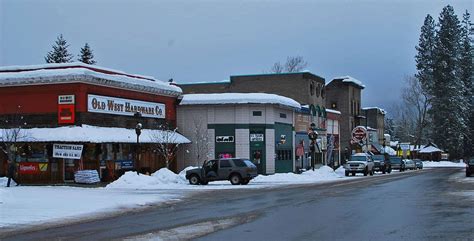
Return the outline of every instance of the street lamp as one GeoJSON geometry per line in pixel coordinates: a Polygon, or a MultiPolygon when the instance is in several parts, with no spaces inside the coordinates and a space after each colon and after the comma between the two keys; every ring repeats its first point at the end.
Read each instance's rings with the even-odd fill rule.
{"type": "Polygon", "coordinates": [[[315,149],[317,144],[316,142],[318,135],[319,134],[315,131],[316,127],[314,123],[311,123],[310,126],[308,134],[308,137],[310,141],[311,162],[312,169],[314,172],[315,164],[315,149]]]}
{"type": "MultiPolygon", "coordinates": [[[[137,123],[135,127],[135,131],[137,136],[137,145],[136,152],[135,165],[137,173],[138,176],[139,174],[139,159],[140,157],[139,152],[140,148],[139,143],[139,137],[141,134],[142,129],[142,125],[141,123],[137,121],[137,123]]],[[[139,112],[137,112],[133,115],[136,117],[141,117],[141,113],[139,112]]]]}

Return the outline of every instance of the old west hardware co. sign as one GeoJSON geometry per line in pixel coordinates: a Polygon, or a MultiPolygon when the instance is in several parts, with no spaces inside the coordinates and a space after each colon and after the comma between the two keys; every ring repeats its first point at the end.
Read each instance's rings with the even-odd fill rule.
{"type": "Polygon", "coordinates": [[[105,96],[94,95],[88,94],[88,112],[92,112],[110,114],[132,116],[137,112],[140,112],[143,117],[160,118],[165,118],[165,105],[160,103],[149,102],[136,100],[125,99],[105,96]]]}

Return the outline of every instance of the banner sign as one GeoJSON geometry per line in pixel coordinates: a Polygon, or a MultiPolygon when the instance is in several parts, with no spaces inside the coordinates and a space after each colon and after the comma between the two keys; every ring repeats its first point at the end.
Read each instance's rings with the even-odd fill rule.
{"type": "Polygon", "coordinates": [[[40,174],[38,173],[43,172],[47,171],[48,164],[46,163],[25,162],[20,162],[19,165],[19,174],[40,174]]]}
{"type": "Polygon", "coordinates": [[[144,117],[157,118],[165,118],[165,104],[135,100],[103,96],[94,95],[88,94],[88,112],[102,113],[109,114],[131,116],[138,112],[144,117]]]}
{"type": "Polygon", "coordinates": [[[53,147],[53,157],[56,158],[78,159],[81,159],[82,152],[83,148],[83,145],[79,145],[61,144],[54,144],[53,147]]]}

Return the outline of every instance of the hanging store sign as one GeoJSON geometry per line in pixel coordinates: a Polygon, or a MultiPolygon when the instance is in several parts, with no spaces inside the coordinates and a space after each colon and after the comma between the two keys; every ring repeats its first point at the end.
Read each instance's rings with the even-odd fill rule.
{"type": "Polygon", "coordinates": [[[61,124],[74,124],[75,120],[75,96],[73,95],[59,95],[58,98],[58,123],[61,124]]]}
{"type": "Polygon", "coordinates": [[[259,134],[253,133],[255,134],[250,134],[250,141],[253,142],[263,142],[264,140],[264,134],[259,134]]]}
{"type": "Polygon", "coordinates": [[[216,136],[216,142],[219,143],[230,143],[234,142],[234,136],[216,136]]]}
{"type": "Polygon", "coordinates": [[[94,95],[88,95],[88,112],[102,113],[109,114],[130,116],[134,116],[138,111],[143,117],[158,118],[165,118],[165,104],[135,100],[94,95]]]}
{"type": "Polygon", "coordinates": [[[54,144],[53,147],[53,157],[56,158],[78,159],[81,159],[82,152],[83,148],[83,145],[79,145],[61,144],[54,144]]]}

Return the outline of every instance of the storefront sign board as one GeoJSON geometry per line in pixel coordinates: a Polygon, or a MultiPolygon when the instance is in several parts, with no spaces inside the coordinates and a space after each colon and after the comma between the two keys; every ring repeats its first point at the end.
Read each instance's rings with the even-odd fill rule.
{"type": "Polygon", "coordinates": [[[159,103],[134,100],[104,96],[94,95],[88,94],[88,112],[102,113],[109,114],[130,116],[134,116],[138,111],[143,117],[158,118],[165,119],[165,104],[159,103]]]}
{"type": "Polygon", "coordinates": [[[83,145],[79,145],[61,144],[54,144],[53,147],[53,157],[56,158],[78,159],[81,159],[82,152],[83,148],[83,145]]]}
{"type": "Polygon", "coordinates": [[[257,134],[250,134],[250,141],[253,142],[263,142],[264,140],[264,134],[260,134],[256,133],[257,134]]]}

